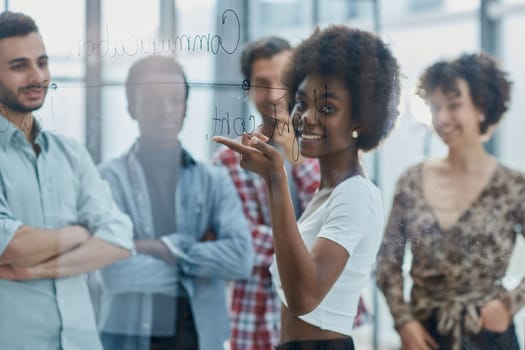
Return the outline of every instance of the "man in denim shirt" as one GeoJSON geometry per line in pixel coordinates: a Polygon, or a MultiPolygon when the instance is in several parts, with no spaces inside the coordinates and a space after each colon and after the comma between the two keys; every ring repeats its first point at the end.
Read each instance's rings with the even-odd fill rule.
{"type": "Polygon", "coordinates": [[[102,267],[116,260],[128,257],[133,247],[131,221],[119,211],[112,198],[109,187],[101,178],[86,149],[76,142],[52,132],[44,131],[32,114],[43,105],[50,79],[47,54],[36,24],[30,17],[19,13],[3,12],[0,16],[0,349],[76,350],[80,349],[101,350],[101,346],[86,282],[85,273],[102,267]]]}
{"type": "Polygon", "coordinates": [[[172,58],[156,56],[140,60],[131,67],[126,84],[129,113],[139,123],[140,137],[125,155],[102,166],[101,174],[109,183],[118,206],[133,220],[137,255],[106,268],[102,273],[103,287],[101,313],[101,328],[103,344],[107,350],[150,349],[223,349],[223,342],[229,338],[229,324],[226,295],[226,280],[248,277],[253,265],[253,248],[237,193],[228,175],[221,168],[209,167],[194,160],[177,140],[185,115],[188,87],[182,68],[172,58]]]}

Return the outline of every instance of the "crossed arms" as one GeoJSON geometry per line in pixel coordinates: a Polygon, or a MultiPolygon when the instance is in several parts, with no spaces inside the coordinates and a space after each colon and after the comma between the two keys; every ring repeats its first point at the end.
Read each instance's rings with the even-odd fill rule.
{"type": "MultiPolygon", "coordinates": [[[[170,294],[174,289],[174,285],[182,279],[209,278],[229,280],[249,277],[253,264],[253,247],[247,223],[242,214],[241,204],[231,181],[224,169],[207,169],[210,192],[206,194],[206,204],[203,216],[192,214],[184,220],[191,222],[199,220],[209,223],[199,232],[190,231],[181,221],[180,230],[163,236],[159,239],[135,239],[137,255],[109,266],[102,271],[102,276],[105,287],[111,293],[128,293],[133,292],[170,294]]],[[[134,204],[125,193],[123,183],[127,175],[119,174],[114,170],[102,169],[102,177],[110,184],[116,204],[135,221],[141,218],[133,217],[131,208],[134,204]]],[[[194,185],[203,186],[200,182],[194,185]]],[[[196,213],[193,209],[188,213],[196,213]]],[[[189,190],[182,186],[183,190],[189,190]]]]}
{"type": "Polygon", "coordinates": [[[120,259],[126,258],[129,254],[127,250],[90,235],[86,229],[80,226],[69,226],[58,229],[44,229],[21,225],[0,257],[0,279],[22,280],[65,277],[79,274],[95,270],[120,259]]]}
{"type": "Polygon", "coordinates": [[[84,148],[78,147],[72,155],[75,161],[71,168],[71,175],[78,184],[78,190],[75,194],[76,203],[70,203],[73,208],[74,222],[72,226],[58,224],[56,228],[45,228],[26,225],[19,216],[20,212],[13,212],[7,199],[4,184],[0,181],[0,279],[21,280],[65,277],[80,274],[98,269],[117,260],[126,258],[132,248],[132,227],[128,217],[121,213],[112,199],[109,187],[101,178],[88,153],[84,148]]]}

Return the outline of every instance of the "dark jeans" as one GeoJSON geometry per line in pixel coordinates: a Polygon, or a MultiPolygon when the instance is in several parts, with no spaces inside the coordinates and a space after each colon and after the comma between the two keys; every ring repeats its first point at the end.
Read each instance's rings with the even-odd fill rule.
{"type": "Polygon", "coordinates": [[[128,348],[135,349],[139,347],[136,345],[142,342],[150,345],[149,350],[198,350],[198,339],[191,309],[188,299],[180,296],[177,300],[177,318],[175,328],[175,336],[155,336],[149,337],[117,334],[113,333],[102,332],[101,337],[102,343],[105,350],[124,350],[128,348]]]}
{"type": "Polygon", "coordinates": [[[355,350],[354,344],[352,338],[343,338],[345,339],[323,340],[315,340],[293,341],[282,344],[277,346],[275,350],[355,350]]]}
{"type": "MultiPolygon", "coordinates": [[[[514,324],[513,323],[503,332],[494,332],[483,329],[477,334],[463,334],[462,339],[462,349],[467,350],[520,350],[514,324]]],[[[442,335],[437,332],[437,312],[434,312],[431,318],[421,323],[439,345],[439,349],[445,350],[450,349],[452,340],[450,336],[446,335],[442,335]]]]}

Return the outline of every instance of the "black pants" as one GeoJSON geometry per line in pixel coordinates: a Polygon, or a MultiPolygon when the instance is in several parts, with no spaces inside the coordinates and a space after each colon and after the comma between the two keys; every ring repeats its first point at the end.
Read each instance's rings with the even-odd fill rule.
{"type": "MultiPolygon", "coordinates": [[[[514,324],[513,323],[503,332],[494,332],[483,329],[477,334],[463,334],[461,342],[463,350],[520,350],[514,324]]],[[[437,332],[437,311],[435,311],[430,319],[422,322],[423,325],[436,342],[439,344],[439,349],[444,350],[451,349],[451,345],[452,341],[451,336],[446,335],[442,335],[437,332]]]]}
{"type": "Polygon", "coordinates": [[[343,338],[345,339],[323,340],[315,340],[293,341],[282,344],[276,347],[276,350],[355,350],[354,344],[352,338],[343,338]]]}
{"type": "Polygon", "coordinates": [[[147,337],[118,334],[103,332],[101,338],[105,350],[120,350],[128,348],[135,349],[137,344],[145,342],[150,343],[150,350],[198,350],[198,338],[188,298],[180,297],[177,300],[177,315],[175,327],[175,336],[167,337],[157,337],[159,336],[147,337]]]}

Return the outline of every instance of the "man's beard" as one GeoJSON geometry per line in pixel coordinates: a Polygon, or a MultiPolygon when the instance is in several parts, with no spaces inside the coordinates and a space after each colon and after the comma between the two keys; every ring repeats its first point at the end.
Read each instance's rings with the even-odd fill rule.
{"type": "MultiPolygon", "coordinates": [[[[0,81],[0,103],[8,109],[14,112],[21,113],[30,113],[41,108],[45,100],[46,92],[45,92],[41,103],[37,106],[32,107],[28,107],[20,103],[17,96],[7,88],[0,81]]],[[[41,87],[41,84],[35,84],[30,86],[19,89],[20,92],[25,89],[36,87],[41,87]]]]}

